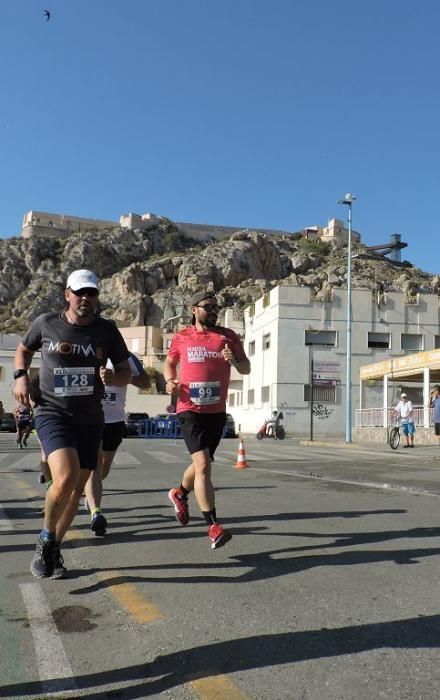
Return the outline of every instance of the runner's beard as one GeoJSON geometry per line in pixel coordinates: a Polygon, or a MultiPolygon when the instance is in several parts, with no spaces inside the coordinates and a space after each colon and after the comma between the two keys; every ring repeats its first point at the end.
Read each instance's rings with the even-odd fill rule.
{"type": "Polygon", "coordinates": [[[207,318],[201,325],[206,326],[204,327],[210,328],[215,327],[217,324],[217,315],[215,314],[209,314],[207,318]]]}
{"type": "Polygon", "coordinates": [[[88,305],[83,305],[85,306],[81,306],[77,307],[76,313],[79,317],[84,318],[91,317],[94,313],[94,309],[92,306],[88,305]]]}

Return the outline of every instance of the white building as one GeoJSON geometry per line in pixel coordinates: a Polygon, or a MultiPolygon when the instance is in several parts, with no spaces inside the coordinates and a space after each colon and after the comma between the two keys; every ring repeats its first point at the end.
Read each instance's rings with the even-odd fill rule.
{"type": "MultiPolygon", "coordinates": [[[[5,334],[0,332],[0,399],[3,403],[4,408],[6,412],[11,412],[16,404],[13,394],[15,383],[13,376],[15,365],[14,361],[16,349],[22,337],[14,334],[5,334]]],[[[38,372],[40,364],[40,353],[35,353],[30,374],[31,379],[38,372]]]]}
{"type": "MultiPolygon", "coordinates": [[[[252,365],[251,374],[231,384],[228,399],[228,409],[234,417],[242,432],[255,433],[265,418],[275,409],[283,411],[287,433],[308,436],[312,419],[314,436],[343,435],[345,419],[346,345],[346,312],[347,290],[334,288],[326,301],[317,301],[309,287],[277,286],[245,311],[245,348],[252,365]],[[314,390],[313,413],[310,400],[312,361],[314,365],[314,390]]],[[[404,292],[389,292],[378,295],[370,290],[354,289],[352,293],[352,390],[353,426],[355,409],[359,408],[359,375],[361,366],[390,358],[440,347],[439,322],[439,300],[436,294],[420,294],[410,298],[404,292]]],[[[368,393],[369,401],[375,402],[375,394],[373,386],[368,393]]]]}

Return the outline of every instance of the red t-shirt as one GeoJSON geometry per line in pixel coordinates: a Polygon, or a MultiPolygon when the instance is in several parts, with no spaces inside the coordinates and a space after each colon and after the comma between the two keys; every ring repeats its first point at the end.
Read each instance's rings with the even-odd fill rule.
{"type": "Polygon", "coordinates": [[[241,361],[246,358],[242,343],[234,331],[218,326],[212,330],[198,331],[194,325],[176,333],[173,337],[168,354],[169,358],[175,363],[180,365],[179,384],[179,395],[177,405],[177,413],[187,410],[204,413],[220,413],[226,411],[226,401],[230,375],[230,364],[222,357],[221,352],[227,343],[237,360],[241,361]]]}

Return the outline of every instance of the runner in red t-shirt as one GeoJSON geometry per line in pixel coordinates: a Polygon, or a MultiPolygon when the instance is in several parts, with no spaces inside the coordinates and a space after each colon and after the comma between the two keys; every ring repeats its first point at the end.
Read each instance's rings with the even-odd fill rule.
{"type": "Polygon", "coordinates": [[[208,534],[212,549],[223,546],[232,536],[216,521],[215,494],[211,479],[211,461],[221,438],[226,420],[226,402],[231,364],[242,374],[250,374],[250,364],[240,340],[234,331],[216,325],[219,309],[214,292],[198,292],[189,300],[193,316],[192,326],[174,334],[164,367],[167,394],[171,394],[178,390],[177,412],[184,440],[192,459],[191,465],[185,470],[180,487],[171,489],[168,495],[174,506],[177,520],[184,526],[189,522],[189,516],[187,499],[190,492],[194,489],[196,499],[208,525],[208,534]],[[177,365],[181,366],[177,380],[177,365]]]}

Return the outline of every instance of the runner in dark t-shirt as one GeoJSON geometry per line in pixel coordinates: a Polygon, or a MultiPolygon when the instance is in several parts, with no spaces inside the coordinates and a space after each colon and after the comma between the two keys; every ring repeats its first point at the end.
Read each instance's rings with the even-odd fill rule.
{"type": "MultiPolygon", "coordinates": [[[[121,334],[113,323],[98,316],[99,280],[90,270],[76,270],[69,275],[64,294],[67,305],[66,312],[43,314],[35,320],[17,348],[15,360],[15,398],[19,403],[29,404],[30,384],[27,372],[35,351],[41,350],[40,387],[41,393],[36,411],[35,424],[42,449],[48,461],[53,481],[46,495],[44,526],[40,534],[31,567],[32,574],[39,578],[62,578],[66,572],[60,550],[60,544],[75,514],[85,484],[96,465],[104,424],[104,417],[101,403],[104,393],[104,386],[110,379],[115,386],[125,386],[132,379],[128,361],[129,354],[121,334]],[[105,367],[108,358],[113,362],[113,373],[105,367]]],[[[96,521],[99,525],[100,513],[96,513],[96,521]]]]}
{"type": "Polygon", "coordinates": [[[98,425],[104,422],[102,403],[104,395],[104,385],[99,376],[99,368],[105,365],[109,357],[114,365],[128,359],[128,353],[124,340],[114,324],[99,317],[95,318],[92,323],[86,326],[73,325],[68,322],[64,314],[52,313],[39,316],[21,341],[29,351],[41,350],[42,362],[40,372],[40,402],[35,415],[63,415],[76,423],[92,425],[98,425]]]}

